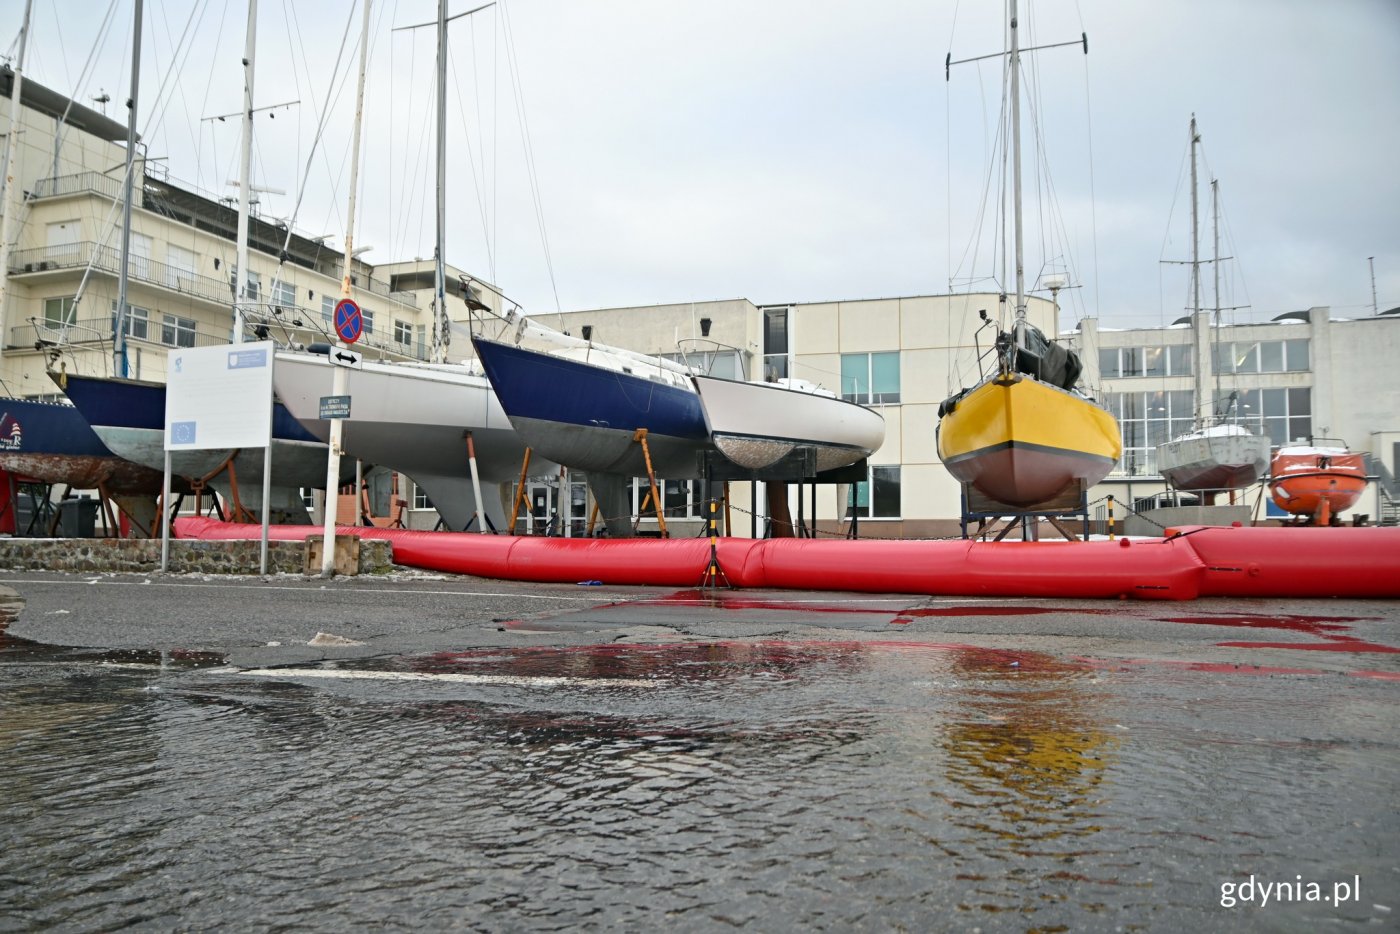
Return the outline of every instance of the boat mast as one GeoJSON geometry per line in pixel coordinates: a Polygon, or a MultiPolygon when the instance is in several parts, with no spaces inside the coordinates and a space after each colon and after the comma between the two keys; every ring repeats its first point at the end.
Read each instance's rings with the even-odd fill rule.
{"type": "Polygon", "coordinates": [[[143,1],[136,0],[134,8],[133,50],[126,150],[126,170],[124,182],[123,217],[117,310],[114,323],[113,375],[125,379],[129,374],[126,340],[128,305],[129,267],[136,133],[137,107],[139,83],[143,1]]]}
{"type": "MultiPolygon", "coordinates": [[[[364,0],[355,114],[353,124],[349,193],[341,286],[341,299],[351,299],[354,229],[361,141],[361,132],[369,34],[371,0],[364,0]]],[[[335,559],[334,539],[338,515],[338,489],[345,419],[333,418],[330,422],[325,499],[323,511],[323,539],[321,577],[326,578],[333,576],[335,559]]],[[[333,364],[332,395],[345,396],[348,386],[348,368],[333,364]]],[[[359,486],[357,482],[355,510],[359,510],[359,486]]],[[[359,524],[358,514],[354,523],[359,524]]]]}
{"type": "MultiPolygon", "coordinates": [[[[4,214],[0,218],[0,327],[6,322],[5,305],[10,289],[10,229],[14,222],[15,210],[15,152],[18,148],[15,144],[15,126],[20,122],[14,118],[20,114],[20,93],[24,86],[24,50],[29,41],[29,14],[34,6],[34,0],[28,0],[24,5],[24,18],[19,27],[19,58],[15,60],[14,83],[10,88],[10,128],[5,134],[5,191],[4,214]]],[[[5,341],[0,341],[0,353],[4,350],[5,341]]]]}
{"type": "Polygon", "coordinates": [[[249,0],[243,62],[245,82],[242,119],[242,144],[240,160],[239,207],[237,230],[237,253],[234,291],[234,322],[232,343],[242,343],[244,339],[244,309],[250,272],[248,268],[248,244],[251,147],[254,82],[254,61],[257,0],[249,0]]]}
{"type": "Polygon", "coordinates": [[[1016,282],[1015,324],[1014,329],[1018,348],[1025,349],[1025,330],[1026,306],[1024,282],[1020,124],[1019,83],[1020,56],[1016,0],[1010,0],[1010,75],[1012,130],[1015,274],[1016,282]]]}
{"type": "Polygon", "coordinates": [[[1206,351],[1210,350],[1205,331],[1201,326],[1199,259],[1197,150],[1200,140],[1194,113],[1190,122],[1191,214],[1191,275],[1192,305],[1191,318],[1194,350],[1197,356],[1196,364],[1193,369],[1195,398],[1194,403],[1197,427],[1205,424],[1205,390],[1204,371],[1206,351]]]}
{"type": "Polygon", "coordinates": [[[432,362],[437,363],[445,362],[449,338],[445,300],[445,176],[446,154],[446,49],[447,31],[446,0],[439,0],[437,23],[436,138],[436,222],[434,310],[432,362]]]}
{"type": "MultiPolygon", "coordinates": [[[[1214,325],[1212,346],[1217,346],[1221,321],[1220,290],[1220,255],[1219,232],[1218,179],[1211,179],[1213,234],[1213,250],[1214,308],[1213,313],[1214,325]]],[[[1212,360],[1212,370],[1215,381],[1215,391],[1216,405],[1221,397],[1220,368],[1212,360]]],[[[1219,416],[1222,420],[1226,412],[1219,412],[1219,416]]]]}

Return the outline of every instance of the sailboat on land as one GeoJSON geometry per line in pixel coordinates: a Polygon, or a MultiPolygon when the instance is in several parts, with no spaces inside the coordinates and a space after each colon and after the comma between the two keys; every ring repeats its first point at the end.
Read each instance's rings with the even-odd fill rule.
{"type": "MultiPolygon", "coordinates": [[[[1192,430],[1158,446],[1156,452],[1158,469],[1168,484],[1178,491],[1199,493],[1208,506],[1218,492],[1242,489],[1258,482],[1265,476],[1269,463],[1270,439],[1237,423],[1228,421],[1228,410],[1207,421],[1198,417],[1192,430]]],[[[1197,216],[1197,169],[1196,152],[1200,139],[1194,115],[1190,123],[1192,220],[1192,284],[1193,306],[1191,318],[1194,350],[1199,357],[1207,346],[1200,332],[1204,324],[1200,306],[1199,243],[1197,216]]],[[[1219,326],[1219,225],[1216,182],[1212,181],[1212,199],[1215,235],[1214,259],[1216,307],[1215,334],[1219,326]]],[[[1206,387],[1203,374],[1204,360],[1197,359],[1193,368],[1195,379],[1195,412],[1206,411],[1206,387]]]]}
{"type": "Polygon", "coordinates": [[[1076,353],[1051,342],[1027,319],[1021,212],[1019,97],[1020,50],[1015,0],[1010,0],[1010,46],[1008,62],[1013,184],[1016,295],[1014,322],[1006,329],[984,316],[984,327],[994,328],[994,366],[975,386],[955,394],[940,405],[937,444],[940,458],[953,476],[994,503],[1016,511],[1078,503],[1087,489],[1108,474],[1122,453],[1121,433],[1114,417],[1076,388],[1082,367],[1076,353]]]}
{"type": "MultiPolygon", "coordinates": [[[[102,441],[115,455],[163,472],[166,384],[126,378],[125,327],[126,302],[123,290],[114,319],[113,377],[101,377],[57,371],[49,372],[102,441]]],[[[326,446],[300,426],[281,404],[274,403],[272,425],[273,472],[270,505],[285,522],[309,521],[300,490],[325,486],[326,446]]],[[[195,484],[211,482],[247,512],[257,512],[262,502],[264,459],[262,452],[247,450],[185,450],[171,452],[171,472],[195,484]]],[[[238,275],[233,285],[234,343],[244,340],[244,313],[248,297],[248,230],[249,194],[248,167],[250,163],[256,2],[249,3],[244,65],[242,156],[238,218],[238,275]]],[[[123,276],[127,267],[126,233],[130,227],[134,146],[129,140],[122,262],[123,276]]],[[[341,483],[353,479],[353,464],[341,472],[341,483]]],[[[136,107],[131,110],[133,140],[136,107]]]]}
{"type": "Polygon", "coordinates": [[[510,420],[532,449],[565,466],[585,472],[613,536],[631,535],[626,491],[632,477],[652,475],[677,480],[702,478],[705,453],[718,451],[740,466],[756,471],[770,466],[798,447],[812,448],[815,470],[824,471],[857,463],[875,451],[884,440],[883,416],[804,381],[771,383],[717,378],[665,357],[648,355],[560,334],[522,317],[515,318],[517,339],[527,332],[556,346],[552,353],[474,336],[475,349],[510,420]]]}
{"type": "MultiPolygon", "coordinates": [[[[331,347],[323,353],[283,350],[277,352],[273,378],[276,395],[305,428],[322,440],[331,438],[332,421],[320,417],[321,397],[346,394],[353,400],[350,415],[341,421],[343,451],[360,459],[408,475],[426,495],[449,530],[465,530],[479,514],[478,530],[505,528],[507,484],[518,479],[526,457],[526,445],[510,423],[484,373],[467,365],[444,362],[450,336],[445,287],[446,85],[446,0],[438,4],[437,102],[437,222],[434,273],[434,337],[431,363],[364,362],[350,369],[333,364],[331,347]],[[471,472],[489,488],[479,496],[471,472]],[[345,383],[335,390],[337,374],[345,383]]],[[[534,473],[547,475],[558,468],[540,457],[529,462],[534,473]]],[[[487,307],[465,283],[461,293],[469,308],[487,307]]],[[[490,3],[457,16],[465,16],[486,8],[490,3]]],[[[347,242],[347,277],[350,250],[347,242]]]]}

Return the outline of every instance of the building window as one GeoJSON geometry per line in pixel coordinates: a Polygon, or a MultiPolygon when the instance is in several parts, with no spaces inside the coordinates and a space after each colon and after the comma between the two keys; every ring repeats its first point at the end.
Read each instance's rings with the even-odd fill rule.
{"type": "Polygon", "coordinates": [[[1310,363],[1309,339],[1291,339],[1287,340],[1224,343],[1216,345],[1213,358],[1216,363],[1217,371],[1223,373],[1258,373],[1299,372],[1308,370],[1310,363]]]}
{"type": "Polygon", "coordinates": [[[901,466],[870,466],[869,479],[852,484],[848,493],[847,516],[855,515],[861,518],[901,518],[901,466]]]}
{"type": "MultiPolygon", "coordinates": [[[[149,338],[149,310],[128,305],[125,323],[125,333],[128,338],[144,340],[149,338]]],[[[116,332],[117,301],[113,299],[111,303],[112,309],[112,321],[111,325],[112,333],[116,332]]]]}
{"type": "Polygon", "coordinates": [[[44,304],[44,323],[46,327],[56,329],[74,326],[76,322],[76,309],[74,297],[48,298],[44,304]]]}
{"type": "Polygon", "coordinates": [[[374,333],[374,312],[367,308],[361,307],[360,311],[362,320],[362,334],[367,335],[374,333]]]}
{"type": "Polygon", "coordinates": [[[321,310],[321,314],[325,328],[329,331],[334,331],[334,309],[339,300],[332,296],[323,296],[321,310]]]}
{"type": "Polygon", "coordinates": [[[396,344],[404,345],[406,349],[412,343],[413,335],[411,323],[396,318],[393,323],[393,338],[396,344]]]}
{"type": "Polygon", "coordinates": [[[1292,442],[1306,441],[1314,435],[1311,419],[1311,390],[1307,387],[1240,390],[1233,394],[1237,397],[1236,403],[1241,414],[1240,422],[1250,428],[1268,435],[1272,445],[1278,446],[1292,442]]]}
{"type": "Polygon", "coordinates": [[[413,486],[412,509],[419,510],[424,510],[433,508],[431,502],[423,488],[419,485],[415,483],[413,486]]]}
{"type": "Polygon", "coordinates": [[[704,515],[703,507],[699,500],[702,481],[661,481],[663,488],[662,496],[665,516],[669,519],[697,518],[704,515]]]}
{"type": "MultiPolygon", "coordinates": [[[[245,301],[256,302],[260,294],[260,274],[255,272],[249,272],[247,277],[245,301]]],[[[236,265],[231,265],[229,281],[233,296],[237,298],[238,269],[236,265]]]]}
{"type": "Polygon", "coordinates": [[[1152,377],[1191,375],[1191,346],[1184,344],[1172,344],[1163,346],[1108,348],[1099,350],[1100,376],[1106,378],[1135,377],[1147,376],[1152,377]]]}
{"type": "Polygon", "coordinates": [[[296,289],[292,283],[279,280],[274,285],[272,292],[272,304],[284,309],[291,309],[296,307],[296,289]]]}
{"type": "Polygon", "coordinates": [[[741,378],[740,353],[734,349],[721,351],[693,351],[686,353],[674,353],[660,355],[665,359],[690,367],[700,374],[733,380],[741,378]]]}
{"type": "Polygon", "coordinates": [[[898,352],[844,354],[841,357],[841,382],[843,399],[862,404],[896,403],[900,402],[900,365],[898,352]]]}
{"type": "Polygon", "coordinates": [[[1104,401],[1108,409],[1118,420],[1123,440],[1121,470],[1129,476],[1157,474],[1156,446],[1191,431],[1195,427],[1194,392],[1189,390],[1149,392],[1107,393],[1104,401]]]}
{"type": "Polygon", "coordinates": [[[167,314],[163,315],[161,342],[167,345],[181,347],[194,347],[197,330],[196,323],[193,319],[167,314]]]}
{"type": "Polygon", "coordinates": [[[789,338],[788,325],[790,308],[764,309],[763,361],[764,370],[761,376],[764,380],[786,379],[789,375],[789,338]]]}
{"type": "Polygon", "coordinates": [[[172,289],[181,290],[190,286],[194,281],[197,258],[193,252],[173,244],[168,244],[166,248],[166,265],[167,285],[172,289]]]}
{"type": "Polygon", "coordinates": [[[1286,371],[1297,372],[1310,370],[1310,348],[1308,339],[1291,339],[1284,341],[1284,367],[1286,371]]]}

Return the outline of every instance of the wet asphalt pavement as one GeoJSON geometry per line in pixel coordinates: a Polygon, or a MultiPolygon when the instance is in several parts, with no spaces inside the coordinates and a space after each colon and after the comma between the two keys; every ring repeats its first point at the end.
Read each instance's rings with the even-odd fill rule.
{"type": "Polygon", "coordinates": [[[352,923],[479,930],[722,930],[1295,930],[1400,928],[1400,602],[1247,600],[1176,602],[1015,600],[526,584],[420,574],[322,579],[0,572],[16,614],[0,644],[0,930],[297,926],[332,930],[352,923]]]}

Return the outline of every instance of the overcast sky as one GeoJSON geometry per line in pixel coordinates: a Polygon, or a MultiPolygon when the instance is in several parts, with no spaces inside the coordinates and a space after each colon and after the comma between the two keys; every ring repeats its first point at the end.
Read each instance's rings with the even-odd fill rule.
{"type": "MultiPolygon", "coordinates": [[[[760,304],[928,294],[1015,286],[996,257],[996,129],[1002,78],[997,60],[955,66],[945,82],[944,62],[1003,50],[1005,9],[993,0],[829,2],[825,0],[570,0],[508,0],[450,26],[447,260],[495,282],[530,313],[744,297],[760,304]]],[[[1246,305],[1226,320],[1266,320],[1284,311],[1330,304],[1336,317],[1372,314],[1371,256],[1380,310],[1400,303],[1400,4],[1392,0],[1048,0],[1022,5],[1023,46],[1089,38],[1089,56],[1074,46],[1035,53],[1023,118],[1027,276],[1068,275],[1065,321],[1092,314],[1106,327],[1170,324],[1189,303],[1187,268],[1162,262],[1189,259],[1188,121],[1195,112],[1202,136],[1202,258],[1211,256],[1209,178],[1220,179],[1224,305],[1246,305]]],[[[343,241],[359,15],[345,0],[262,0],[257,29],[255,107],[300,103],[259,113],[255,133],[255,178],[264,217],[295,217],[298,230],[343,241]],[[312,135],[331,98],[325,137],[308,170],[312,135]]],[[[373,264],[433,255],[433,30],[390,31],[435,19],[433,0],[379,0],[374,5],[356,240],[373,264]]],[[[139,122],[150,156],[166,158],[171,178],[225,197],[238,173],[238,120],[204,120],[240,109],[246,5],[190,0],[146,0],[139,122]]],[[[107,114],[124,122],[129,85],[132,0],[118,0],[101,45],[102,4],[36,0],[26,77],[88,102],[105,91],[107,114]]],[[[0,3],[0,44],[13,55],[23,3],[0,3]]],[[[1202,305],[1215,303],[1206,266],[1202,305]]],[[[477,4],[452,0],[453,14],[477,4]]]]}

